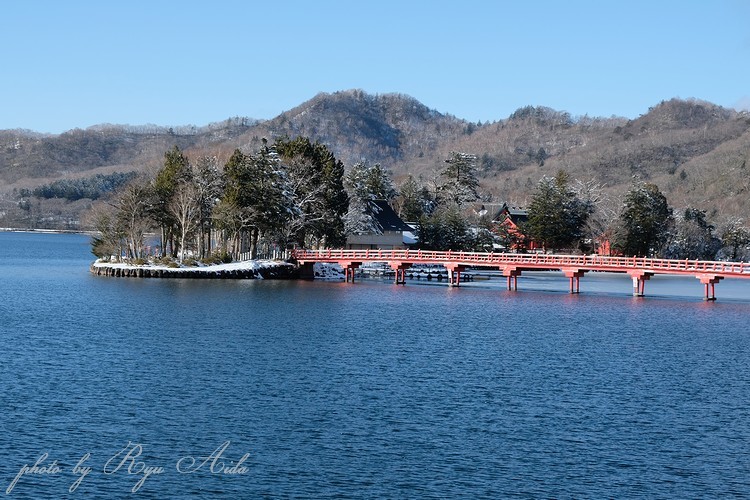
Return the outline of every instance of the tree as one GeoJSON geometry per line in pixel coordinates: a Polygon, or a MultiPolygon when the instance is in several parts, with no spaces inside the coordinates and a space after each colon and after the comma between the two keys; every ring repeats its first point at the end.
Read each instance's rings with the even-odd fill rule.
{"type": "Polygon", "coordinates": [[[439,207],[431,216],[423,216],[419,222],[417,232],[419,240],[419,248],[429,250],[472,250],[473,242],[466,219],[461,213],[460,208],[455,204],[449,204],[439,207]]]}
{"type": "Polygon", "coordinates": [[[427,188],[421,185],[410,175],[409,175],[400,186],[398,198],[398,211],[401,218],[406,221],[418,221],[422,216],[431,211],[433,204],[427,188]]]}
{"type": "Polygon", "coordinates": [[[454,203],[460,207],[467,203],[475,201],[480,198],[477,192],[479,182],[476,176],[476,170],[477,156],[459,152],[451,152],[449,158],[444,162],[448,165],[441,171],[440,176],[442,181],[438,188],[438,192],[441,196],[454,203]]]}
{"type": "Polygon", "coordinates": [[[235,202],[231,197],[224,196],[214,208],[212,215],[215,226],[223,232],[221,246],[222,252],[234,258],[238,256],[241,251],[241,245],[244,232],[250,226],[251,222],[249,214],[235,202]]]}
{"type": "Polygon", "coordinates": [[[344,218],[344,226],[346,234],[382,234],[383,231],[374,215],[377,208],[371,200],[363,198],[360,195],[354,194],[350,196],[349,208],[344,218]]]}
{"type": "Polygon", "coordinates": [[[349,199],[349,206],[344,221],[345,230],[346,234],[381,233],[382,229],[378,224],[375,217],[378,208],[372,201],[377,200],[384,200],[388,201],[395,197],[396,193],[391,180],[389,172],[378,164],[370,165],[365,161],[355,164],[345,176],[344,183],[349,199]]]}
{"type": "Polygon", "coordinates": [[[125,239],[127,258],[138,259],[144,257],[144,235],[150,228],[148,213],[150,194],[149,187],[134,182],[128,186],[120,196],[116,204],[117,221],[115,225],[122,233],[125,239]]]}
{"type": "Polygon", "coordinates": [[[589,207],[590,212],[583,229],[584,237],[593,241],[607,234],[609,229],[617,219],[619,215],[620,202],[612,198],[606,193],[602,184],[593,179],[582,181],[577,179],[573,181],[571,188],[575,195],[585,205],[589,207]]]}
{"type": "Polygon", "coordinates": [[[113,206],[109,205],[98,205],[93,209],[92,218],[92,224],[97,232],[92,238],[92,252],[97,258],[109,260],[110,257],[115,256],[119,260],[123,253],[125,232],[118,220],[117,215],[113,206]]]}
{"type": "Polygon", "coordinates": [[[345,176],[344,183],[348,196],[357,196],[363,199],[375,200],[380,199],[391,201],[397,194],[392,182],[390,172],[379,164],[370,165],[365,161],[354,164],[345,176]]]}
{"type": "Polygon", "coordinates": [[[185,257],[187,238],[200,228],[201,220],[201,210],[200,201],[198,197],[198,190],[193,182],[189,180],[184,180],[179,182],[171,199],[167,208],[170,215],[174,218],[179,236],[179,261],[181,265],[185,257]]]}
{"type": "Polygon", "coordinates": [[[492,217],[487,213],[483,213],[478,219],[474,228],[473,240],[471,243],[471,250],[482,252],[489,252],[493,251],[495,241],[497,240],[497,236],[495,232],[495,224],[491,221],[492,217]]]}
{"type": "Polygon", "coordinates": [[[298,243],[304,246],[341,246],[345,241],[345,235],[343,219],[348,209],[349,199],[343,185],[344,166],[323,144],[310,142],[309,138],[299,137],[292,140],[286,138],[278,139],[274,146],[286,168],[287,176],[286,182],[287,190],[293,190],[295,208],[291,217],[292,223],[298,227],[295,237],[298,243]]]}
{"type": "Polygon", "coordinates": [[[234,153],[225,166],[226,186],[224,197],[225,206],[234,208],[226,213],[234,214],[242,223],[241,230],[250,232],[250,249],[251,258],[256,258],[259,239],[262,233],[272,234],[283,222],[287,212],[284,208],[284,179],[280,167],[279,157],[274,149],[268,146],[265,140],[262,147],[256,155],[247,155],[238,149],[234,153]]]}
{"type": "Polygon", "coordinates": [[[205,156],[198,159],[194,167],[193,176],[197,199],[200,209],[200,258],[205,257],[211,250],[212,213],[214,208],[223,194],[224,186],[224,181],[218,166],[218,159],[214,156],[205,156]]]}
{"type": "Polygon", "coordinates": [[[668,205],[666,198],[655,184],[648,183],[639,183],[632,186],[626,195],[615,235],[614,247],[626,255],[651,256],[657,253],[663,246],[667,238],[669,229],[673,221],[672,210],[668,205]]]}
{"type": "Polygon", "coordinates": [[[168,208],[178,184],[181,180],[190,179],[192,175],[188,159],[176,145],[164,154],[164,164],[162,168],[157,174],[154,180],[152,189],[154,201],[150,208],[151,216],[161,229],[161,242],[162,256],[166,254],[166,248],[170,245],[173,256],[177,256],[177,249],[174,243],[174,236],[176,228],[176,222],[168,208]]]}
{"type": "Polygon", "coordinates": [[[706,220],[706,211],[692,208],[687,208],[676,216],[673,231],[670,232],[663,256],[672,259],[682,259],[713,260],[722,245],[719,239],[713,235],[714,226],[710,225],[706,220]]]}
{"type": "Polygon", "coordinates": [[[540,180],[529,207],[528,221],[523,229],[532,239],[548,249],[568,248],[576,246],[580,242],[587,219],[592,210],[590,205],[580,200],[576,194],[570,188],[567,174],[561,170],[554,178],[545,176],[540,180]]]}
{"type": "Polygon", "coordinates": [[[744,226],[744,222],[741,218],[731,217],[724,221],[721,227],[720,231],[722,247],[717,255],[718,259],[734,261],[745,261],[750,260],[750,229],[744,226]]]}

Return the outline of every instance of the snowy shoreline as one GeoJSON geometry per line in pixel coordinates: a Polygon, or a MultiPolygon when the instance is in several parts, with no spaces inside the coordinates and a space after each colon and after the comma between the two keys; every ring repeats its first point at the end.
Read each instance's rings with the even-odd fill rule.
{"type": "Polygon", "coordinates": [[[207,265],[184,267],[172,267],[165,265],[149,264],[139,265],[124,263],[115,263],[99,260],[90,265],[90,273],[100,276],[127,277],[160,278],[197,278],[220,279],[292,279],[298,277],[298,269],[293,263],[268,260],[257,260],[207,265]]]}

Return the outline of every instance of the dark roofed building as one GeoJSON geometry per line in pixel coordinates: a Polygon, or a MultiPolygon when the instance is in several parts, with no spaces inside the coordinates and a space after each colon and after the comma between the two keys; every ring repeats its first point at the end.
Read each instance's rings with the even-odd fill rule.
{"type": "Polygon", "coordinates": [[[359,234],[352,234],[347,237],[346,249],[400,249],[407,248],[404,242],[404,232],[410,233],[413,229],[403,221],[395,212],[391,207],[386,200],[371,200],[370,205],[371,213],[378,231],[370,231],[359,234]]]}

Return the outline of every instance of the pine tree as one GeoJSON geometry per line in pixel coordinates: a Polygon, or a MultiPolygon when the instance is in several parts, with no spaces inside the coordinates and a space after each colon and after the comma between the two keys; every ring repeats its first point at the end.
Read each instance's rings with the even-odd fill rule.
{"type": "Polygon", "coordinates": [[[287,229],[288,238],[293,239],[303,246],[340,246],[345,242],[343,217],[347,212],[349,200],[343,185],[344,166],[323,144],[310,142],[309,138],[299,137],[293,140],[286,138],[278,139],[274,145],[286,170],[286,190],[290,195],[292,202],[290,224],[287,229]]]}
{"type": "Polygon", "coordinates": [[[166,254],[167,245],[171,247],[173,256],[176,256],[177,250],[174,240],[176,229],[176,222],[168,208],[179,182],[191,178],[192,175],[188,159],[176,145],[164,154],[164,164],[161,170],[157,173],[152,185],[153,202],[149,205],[151,216],[161,229],[161,246],[162,256],[166,254]]]}
{"type": "Polygon", "coordinates": [[[626,195],[619,221],[619,227],[615,238],[614,247],[626,255],[651,256],[657,253],[664,244],[667,238],[669,229],[673,221],[672,210],[668,205],[666,198],[655,184],[648,183],[642,183],[633,185],[626,195]]]}
{"type": "Polygon", "coordinates": [[[378,164],[370,165],[366,161],[355,164],[345,176],[344,184],[349,196],[349,207],[345,219],[345,230],[347,234],[381,233],[382,229],[377,222],[376,215],[379,209],[372,201],[377,200],[384,200],[389,201],[395,197],[396,193],[391,180],[389,172],[378,164]]]}
{"type": "Polygon", "coordinates": [[[280,165],[279,157],[275,150],[264,141],[263,145],[256,155],[246,155],[237,149],[224,167],[227,185],[225,191],[225,203],[221,210],[224,215],[234,217],[233,221],[224,221],[225,225],[240,226],[241,230],[249,233],[251,258],[255,259],[261,234],[273,234],[283,223],[288,213],[285,209],[284,196],[284,178],[280,165]]]}
{"type": "Polygon", "coordinates": [[[529,207],[529,216],[524,231],[535,241],[539,243],[545,248],[553,250],[561,248],[569,248],[575,246],[581,239],[586,221],[591,211],[591,207],[580,200],[568,186],[568,177],[565,172],[559,171],[555,178],[545,176],[540,180],[529,207]]]}
{"type": "Polygon", "coordinates": [[[714,260],[722,245],[720,240],[713,233],[715,227],[707,222],[705,210],[687,208],[675,217],[673,230],[669,234],[665,250],[662,255],[664,258],[677,259],[714,260]]]}
{"type": "Polygon", "coordinates": [[[480,198],[477,191],[479,185],[476,174],[477,156],[458,152],[451,152],[450,157],[444,162],[448,165],[441,171],[440,175],[442,182],[438,187],[439,194],[447,200],[461,207],[467,203],[475,201],[480,198]]]}
{"type": "Polygon", "coordinates": [[[410,174],[399,188],[399,216],[406,221],[418,221],[425,213],[429,212],[432,205],[427,189],[419,184],[410,174]]]}

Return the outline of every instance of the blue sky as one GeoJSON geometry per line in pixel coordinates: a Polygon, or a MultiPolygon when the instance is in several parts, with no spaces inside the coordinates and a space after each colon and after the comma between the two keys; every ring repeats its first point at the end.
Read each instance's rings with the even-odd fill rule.
{"type": "Polygon", "coordinates": [[[25,0],[0,3],[0,43],[2,54],[0,129],[22,128],[53,133],[102,123],[176,125],[203,125],[233,116],[269,119],[321,93],[357,88],[373,94],[395,92],[410,95],[431,108],[472,121],[502,120],[519,107],[539,104],[576,115],[637,117],[663,100],[675,97],[703,99],[726,107],[750,109],[750,4],[747,0],[617,1],[488,1],[331,0],[270,2],[242,1],[128,1],[25,0]]]}

